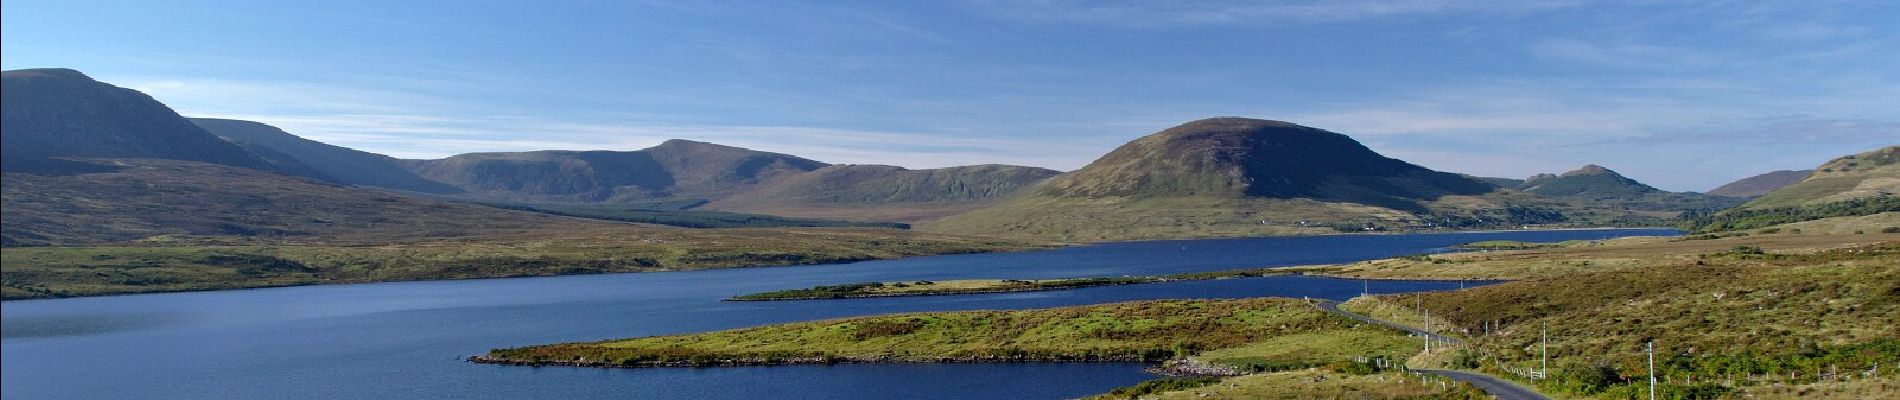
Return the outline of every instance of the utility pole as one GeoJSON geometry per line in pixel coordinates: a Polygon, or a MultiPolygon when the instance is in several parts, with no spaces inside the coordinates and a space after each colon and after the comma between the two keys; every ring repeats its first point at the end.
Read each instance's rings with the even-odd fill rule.
{"type": "Polygon", "coordinates": [[[1546,320],[1543,324],[1541,348],[1540,351],[1542,359],[1539,374],[1541,376],[1547,376],[1548,372],[1548,323],[1546,320]]]}
{"type": "Polygon", "coordinates": [[[1425,354],[1430,354],[1432,339],[1431,334],[1429,314],[1425,314],[1424,319],[1424,324],[1425,328],[1421,335],[1424,338],[1425,354]]]}
{"type": "Polygon", "coordinates": [[[1651,341],[1646,343],[1648,358],[1649,386],[1649,400],[1655,400],[1656,396],[1656,390],[1657,380],[1654,371],[1654,362],[1653,341],[1651,341]]]}

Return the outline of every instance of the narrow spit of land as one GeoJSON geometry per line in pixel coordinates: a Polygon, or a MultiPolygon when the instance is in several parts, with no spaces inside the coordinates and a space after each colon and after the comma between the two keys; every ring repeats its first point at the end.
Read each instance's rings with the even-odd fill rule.
{"type": "Polygon", "coordinates": [[[801,300],[947,295],[1043,291],[1105,286],[1141,284],[1182,281],[1224,279],[1293,274],[1297,272],[1266,268],[1153,276],[1080,278],[1023,280],[1019,279],[970,279],[966,280],[869,282],[764,292],[734,296],[728,301],[756,301],[801,300]]]}

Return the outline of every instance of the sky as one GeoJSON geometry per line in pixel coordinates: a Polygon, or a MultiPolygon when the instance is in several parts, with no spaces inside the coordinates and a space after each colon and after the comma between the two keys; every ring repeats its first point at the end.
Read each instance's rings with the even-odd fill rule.
{"type": "Polygon", "coordinates": [[[1344,0],[1330,1],[579,1],[155,1],[8,0],[0,4],[0,68],[65,67],[151,95],[187,116],[245,119],[268,123],[309,139],[406,158],[437,158],[465,152],[545,150],[635,150],[672,138],[701,140],[840,163],[898,165],[917,169],[996,162],[1073,170],[1128,141],[1197,118],[1232,116],[1282,120],[1350,135],[1383,154],[1438,170],[1514,178],[1599,164],[1666,190],[1697,191],[1770,170],[1810,168],[1837,156],[1900,143],[1900,23],[1900,1],[1586,1],[1344,0]]]}

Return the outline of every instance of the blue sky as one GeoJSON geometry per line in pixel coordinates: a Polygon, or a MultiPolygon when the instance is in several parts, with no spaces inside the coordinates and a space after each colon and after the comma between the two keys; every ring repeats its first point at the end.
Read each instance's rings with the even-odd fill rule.
{"type": "Polygon", "coordinates": [[[639,149],[676,137],[796,154],[828,162],[892,164],[916,168],[1002,162],[1072,170],[1128,140],[1193,119],[1229,115],[1284,120],[1345,133],[1388,155],[1445,171],[1514,178],[1597,163],[1668,190],[1697,190],[1769,170],[1807,168],[1839,155],[1900,143],[1900,27],[1900,2],[1760,1],[1481,1],[1439,0],[1243,2],[1081,1],[822,2],[590,1],[140,1],[8,0],[0,4],[0,62],[4,68],[66,67],[152,95],[186,115],[260,120],[315,140],[408,158],[430,158],[465,152],[553,149],[639,149]]]}

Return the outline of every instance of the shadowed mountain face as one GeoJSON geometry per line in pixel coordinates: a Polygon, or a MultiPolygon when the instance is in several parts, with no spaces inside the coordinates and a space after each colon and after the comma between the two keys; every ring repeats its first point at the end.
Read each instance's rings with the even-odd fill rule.
{"type": "Polygon", "coordinates": [[[1120,147],[1082,169],[1054,179],[1039,192],[1041,196],[1086,198],[1099,197],[1159,198],[1192,197],[1305,199],[1365,204],[1404,209],[1418,209],[1416,202],[1448,195],[1477,195],[1493,190],[1491,185],[1460,175],[1434,171],[1378,154],[1345,135],[1278,121],[1237,118],[1215,118],[1191,122],[1144,137],[1120,147]]]}
{"type": "Polygon", "coordinates": [[[470,153],[437,160],[407,160],[407,167],[425,177],[456,186],[484,198],[515,201],[610,202],[679,198],[705,198],[726,195],[780,175],[814,170],[823,167],[823,163],[788,155],[684,140],[670,140],[658,146],[638,151],[544,151],[509,153],[470,153]]]}
{"type": "Polygon", "coordinates": [[[353,185],[378,187],[426,193],[453,193],[461,191],[454,187],[422,177],[403,167],[399,160],[386,156],[327,144],[295,136],[276,127],[257,122],[222,119],[192,118],[191,122],[213,134],[233,143],[283,169],[308,168],[311,172],[297,174],[323,176],[335,182],[353,185]]]}
{"type": "Polygon", "coordinates": [[[1794,171],[1784,170],[1766,173],[1729,183],[1708,191],[1707,194],[1733,197],[1755,197],[1801,181],[1814,172],[1813,170],[1794,171]]]}
{"type": "Polygon", "coordinates": [[[66,69],[30,69],[0,72],[4,86],[0,90],[0,162],[8,172],[58,172],[91,164],[65,162],[51,158],[140,158],[184,160],[266,170],[281,170],[236,145],[226,142],[187,121],[165,105],[141,93],[96,81],[79,72],[66,69]]]}
{"type": "Polygon", "coordinates": [[[786,176],[741,193],[711,202],[703,208],[795,216],[909,222],[928,220],[972,210],[1015,195],[1059,173],[1043,168],[1002,165],[981,165],[922,170],[911,170],[900,167],[877,165],[831,165],[810,172],[786,176]]]}
{"type": "Polygon", "coordinates": [[[1871,197],[1900,195],[1900,146],[1890,146],[1868,152],[1841,157],[1823,164],[1803,180],[1763,195],[1745,204],[1742,208],[1767,208],[1823,204],[1871,197]]]}

